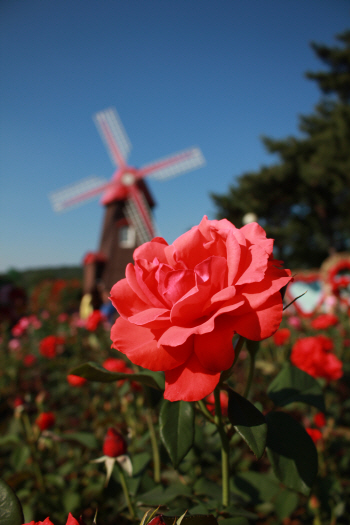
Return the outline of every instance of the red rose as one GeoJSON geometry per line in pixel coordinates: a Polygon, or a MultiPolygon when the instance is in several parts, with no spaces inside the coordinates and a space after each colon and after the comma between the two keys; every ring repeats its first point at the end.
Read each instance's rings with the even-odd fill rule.
{"type": "MultiPolygon", "coordinates": [[[[82,518],[80,518],[77,520],[73,517],[71,513],[69,513],[67,520],[66,525],[84,525],[82,518]]],[[[24,524],[25,525],[53,525],[53,524],[48,517],[43,521],[37,521],[39,522],[32,521],[28,523],[24,524]]]]}
{"type": "Polygon", "coordinates": [[[39,346],[39,351],[41,355],[49,359],[52,359],[56,357],[58,348],[64,344],[64,338],[59,336],[55,336],[51,335],[46,337],[40,341],[39,346]]]}
{"type": "Polygon", "coordinates": [[[100,324],[104,321],[105,321],[105,317],[101,312],[100,310],[94,310],[87,319],[86,322],[86,329],[90,331],[95,331],[100,324]]]}
{"type": "Polygon", "coordinates": [[[147,524],[150,525],[166,525],[166,523],[163,518],[163,515],[157,515],[147,524]]]}
{"type": "Polygon", "coordinates": [[[312,336],[297,340],[292,349],[290,358],[292,363],[299,368],[316,378],[324,378],[328,380],[335,380],[340,378],[343,374],[342,367],[342,362],[329,350],[329,339],[323,336],[312,337],[312,336]]]}
{"type": "Polygon", "coordinates": [[[87,379],[82,377],[71,374],[70,374],[68,375],[67,376],[67,380],[70,385],[75,387],[79,387],[85,384],[87,380],[87,379]]]}
{"type": "Polygon", "coordinates": [[[105,437],[103,445],[103,453],[108,456],[113,457],[117,457],[126,454],[127,449],[127,445],[125,440],[123,436],[117,430],[113,428],[109,428],[105,437]]]}
{"type": "Polygon", "coordinates": [[[117,372],[126,373],[126,364],[122,359],[114,358],[107,358],[102,365],[103,367],[109,371],[113,372],[117,372]]]}
{"type": "Polygon", "coordinates": [[[24,356],[23,361],[23,363],[26,367],[30,367],[34,365],[37,359],[35,355],[31,354],[27,354],[29,355],[24,356]]]}
{"type": "Polygon", "coordinates": [[[325,416],[322,412],[318,412],[314,417],[313,419],[316,426],[320,428],[324,427],[326,424],[326,420],[325,416]]]}
{"type": "MultiPolygon", "coordinates": [[[[226,417],[228,413],[228,394],[224,391],[220,391],[220,401],[221,411],[223,416],[226,417]]],[[[205,400],[207,409],[211,412],[211,414],[215,415],[215,398],[214,393],[213,393],[208,396],[207,396],[205,400]]]]}
{"type": "Polygon", "coordinates": [[[56,418],[55,415],[51,412],[44,412],[39,415],[35,421],[36,425],[40,428],[41,431],[46,430],[52,427],[55,423],[56,418]]]}
{"type": "Polygon", "coordinates": [[[339,320],[337,316],[333,314],[322,314],[317,317],[311,321],[311,326],[315,329],[317,330],[322,329],[326,329],[339,323],[339,320]]]}
{"type": "Polygon", "coordinates": [[[322,438],[322,434],[319,429],[307,428],[306,429],[306,430],[310,437],[311,437],[315,444],[321,440],[322,438]]]}
{"type": "Polygon", "coordinates": [[[282,299],[279,290],[291,280],[290,270],[281,269],[278,262],[272,259],[273,239],[267,239],[265,231],[255,222],[238,229],[226,219],[209,221],[205,216],[200,224],[181,236],[170,247],[164,239],[158,237],[134,250],[135,265],[129,264],[126,269],[126,278],[115,284],[111,291],[111,301],[120,314],[111,331],[112,346],[126,355],[135,364],[154,371],[164,371],[166,384],[164,398],[171,400],[196,401],[211,393],[219,382],[221,372],[230,368],[235,357],[231,339],[235,333],[253,340],[261,340],[271,336],[278,328],[282,318],[282,299]]]}
{"type": "Polygon", "coordinates": [[[283,345],[289,340],[291,333],[289,329],[287,328],[283,328],[278,330],[273,334],[273,338],[274,342],[277,346],[281,346],[283,345]]]}

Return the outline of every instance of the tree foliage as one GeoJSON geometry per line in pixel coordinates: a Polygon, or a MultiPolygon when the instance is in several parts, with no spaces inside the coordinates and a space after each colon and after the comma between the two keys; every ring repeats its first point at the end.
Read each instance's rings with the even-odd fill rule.
{"type": "Polygon", "coordinates": [[[278,155],[278,163],[262,167],[259,171],[246,173],[237,178],[226,195],[211,194],[217,209],[217,217],[230,219],[237,227],[242,225],[244,215],[251,212],[258,216],[258,222],[266,229],[268,236],[274,238],[277,251],[276,255],[295,268],[310,267],[318,267],[330,253],[350,249],[350,64],[350,30],[336,37],[343,46],[331,48],[313,43],[312,47],[317,55],[327,66],[327,72],[305,73],[308,78],[316,81],[321,89],[323,96],[311,115],[300,116],[299,127],[301,133],[299,137],[288,137],[280,140],[264,137],[263,142],[268,152],[278,155]]]}

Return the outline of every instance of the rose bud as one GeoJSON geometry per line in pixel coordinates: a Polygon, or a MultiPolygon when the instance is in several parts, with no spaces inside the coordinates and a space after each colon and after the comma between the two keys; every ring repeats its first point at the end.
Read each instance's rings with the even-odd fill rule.
{"type": "Polygon", "coordinates": [[[155,516],[148,524],[149,525],[166,525],[166,523],[163,518],[163,515],[157,515],[159,516],[155,516]]]}
{"type": "Polygon", "coordinates": [[[67,380],[70,385],[76,387],[80,387],[86,383],[87,379],[76,375],[70,374],[68,375],[67,376],[67,380]]]}
{"type": "Polygon", "coordinates": [[[113,428],[109,428],[105,437],[103,445],[103,453],[107,456],[116,458],[117,457],[126,454],[127,450],[127,444],[123,436],[117,430],[113,428]]]}
{"type": "Polygon", "coordinates": [[[39,415],[35,421],[36,425],[40,428],[41,431],[46,430],[52,427],[55,423],[56,418],[55,415],[51,412],[44,412],[39,415]]]}

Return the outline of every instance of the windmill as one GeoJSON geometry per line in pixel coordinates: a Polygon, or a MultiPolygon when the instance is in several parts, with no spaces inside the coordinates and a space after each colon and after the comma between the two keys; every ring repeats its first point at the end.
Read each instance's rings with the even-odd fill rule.
{"type": "Polygon", "coordinates": [[[204,165],[205,160],[200,149],[195,147],[182,151],[139,168],[129,166],[127,161],[131,145],[118,114],[114,108],[109,108],[94,115],[93,119],[116,169],[110,181],[95,176],[91,176],[79,182],[49,194],[53,209],[57,212],[62,212],[82,204],[102,193],[101,202],[106,209],[98,253],[91,253],[85,258],[84,271],[84,293],[91,292],[96,286],[97,282],[101,282],[108,290],[118,280],[124,277],[126,264],[132,261],[132,255],[135,247],[154,238],[156,234],[151,210],[155,204],[145,181],[146,177],[160,180],[164,180],[198,168],[204,165]]]}

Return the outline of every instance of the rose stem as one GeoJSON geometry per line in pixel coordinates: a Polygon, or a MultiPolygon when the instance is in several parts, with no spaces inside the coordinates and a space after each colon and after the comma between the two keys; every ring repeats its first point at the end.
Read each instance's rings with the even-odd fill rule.
{"type": "Polygon", "coordinates": [[[149,409],[146,409],[146,419],[150,435],[151,444],[153,460],[154,479],[155,483],[160,483],[160,458],[159,451],[157,443],[157,439],[152,419],[152,415],[149,409]]]}
{"type": "Polygon", "coordinates": [[[251,353],[250,353],[250,357],[249,372],[247,381],[243,397],[247,398],[248,397],[252,382],[254,374],[255,368],[255,354],[251,353]]]}
{"type": "Polygon", "coordinates": [[[229,442],[227,434],[226,434],[222,420],[222,416],[220,400],[220,388],[216,387],[214,391],[215,401],[215,421],[220,435],[221,441],[221,449],[222,471],[222,503],[224,507],[228,507],[230,498],[229,483],[229,442]]]}
{"type": "Polygon", "coordinates": [[[28,445],[30,449],[34,469],[36,473],[36,477],[38,486],[40,492],[45,492],[45,485],[43,476],[38,458],[35,440],[31,427],[27,413],[22,412],[21,416],[21,420],[24,431],[28,445]]]}
{"type": "Polygon", "coordinates": [[[117,461],[115,463],[118,469],[119,473],[120,480],[122,487],[124,495],[129,511],[130,515],[132,519],[135,518],[135,512],[131,502],[127,486],[123,469],[119,464],[117,461]]]}
{"type": "Polygon", "coordinates": [[[204,404],[203,400],[199,400],[198,402],[197,400],[198,406],[199,408],[202,413],[210,422],[215,424],[215,419],[206,407],[205,402],[204,404]]]}

